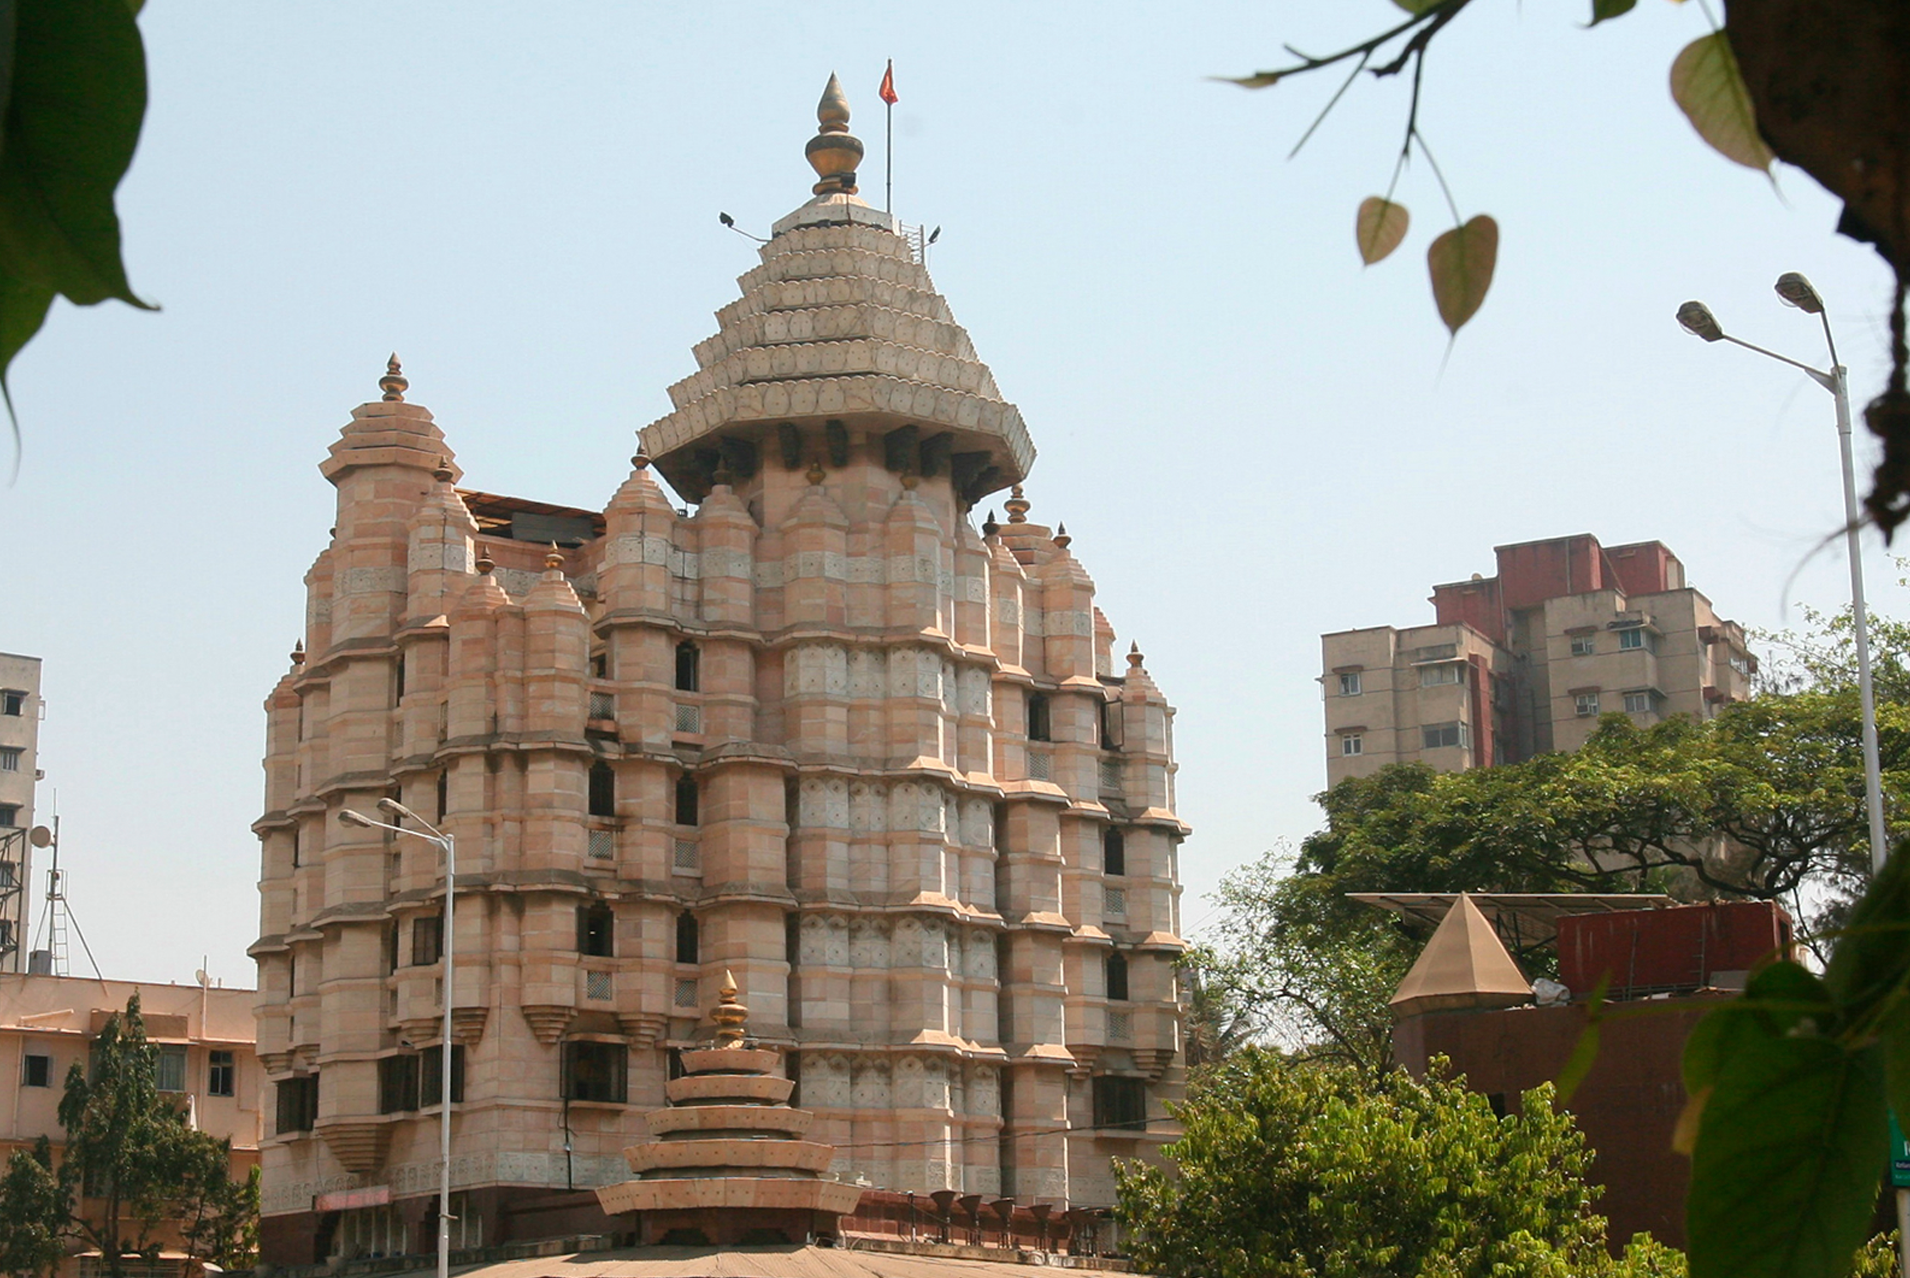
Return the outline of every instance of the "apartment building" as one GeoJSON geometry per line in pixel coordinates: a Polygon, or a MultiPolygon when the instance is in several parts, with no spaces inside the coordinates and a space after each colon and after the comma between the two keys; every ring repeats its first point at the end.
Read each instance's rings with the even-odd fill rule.
{"type": "MultiPolygon", "coordinates": [[[[258,1163],[262,1126],[259,1105],[263,1082],[253,1048],[253,990],[14,973],[0,975],[0,1077],[14,1090],[9,1104],[0,1107],[0,1163],[15,1149],[31,1148],[40,1136],[51,1140],[57,1160],[66,1136],[57,1114],[69,1069],[88,1064],[92,1044],[109,1016],[124,1011],[131,996],[138,993],[148,1040],[157,1047],[157,1088],[187,1109],[198,1129],[231,1141],[231,1176],[242,1181],[258,1163]]],[[[153,1272],[177,1272],[178,1232],[164,1226],[157,1232],[166,1261],[153,1272]]],[[[97,1221],[106,1209],[104,1200],[87,1197],[80,1202],[81,1213],[97,1221]]],[[[61,1272],[87,1272],[89,1267],[69,1262],[61,1272]]]]}
{"type": "Polygon", "coordinates": [[[707,1046],[724,973],[733,973],[755,1040],[775,1047],[839,1179],[903,1193],[989,1194],[1073,1207],[1113,1202],[1112,1157],[1146,1155],[1174,1133],[1165,1106],[1179,1094],[1178,847],[1171,709],[1135,646],[1122,655],[1068,535],[1030,520],[1033,441],[927,275],[919,236],[857,197],[847,105],[832,78],[809,149],[816,197],[779,221],[682,382],[605,509],[569,508],[461,487],[457,456],[393,359],[376,400],[356,408],[320,469],[337,490],[335,530],[309,572],[304,636],[269,700],[262,842],[259,1049],[276,1095],[265,1147],[263,1253],[273,1263],[428,1249],[434,1232],[445,953],[443,864],[434,843],[339,822],[392,797],[456,838],[452,1203],[457,1246],[480,1246],[545,1230],[634,1233],[636,1222],[605,1219],[590,1189],[629,1177],[623,1151],[688,1050],[707,1046]]]}
{"type": "Polygon", "coordinates": [[[37,746],[43,705],[41,697],[41,658],[0,652],[0,973],[25,971],[32,850],[30,832],[34,822],[35,792],[39,774],[37,746]]]}
{"type": "Polygon", "coordinates": [[[1658,541],[1604,547],[1590,534],[1496,547],[1497,573],[1433,587],[1434,621],[1427,626],[1361,628],[1322,635],[1328,785],[1412,759],[1445,771],[1516,761],[1544,752],[1574,750],[1584,743],[1604,712],[1624,712],[1643,725],[1676,715],[1707,718],[1723,704],[1748,697],[1756,663],[1739,624],[1719,617],[1708,599],[1686,583],[1683,564],[1658,541]]]}

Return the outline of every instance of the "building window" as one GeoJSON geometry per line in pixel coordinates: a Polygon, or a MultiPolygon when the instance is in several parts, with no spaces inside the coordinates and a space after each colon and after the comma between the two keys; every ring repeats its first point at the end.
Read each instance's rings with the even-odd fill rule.
{"type": "Polygon", "coordinates": [[[675,823],[682,826],[694,826],[699,824],[700,812],[700,797],[697,782],[693,777],[686,775],[677,780],[674,796],[674,813],[675,823]]]}
{"type": "Polygon", "coordinates": [[[700,691],[700,653],[697,645],[690,641],[683,641],[677,645],[675,652],[675,689],[685,691],[700,691]]]}
{"type": "Polygon", "coordinates": [[[1597,716],[1600,712],[1600,695],[1597,691],[1575,694],[1575,714],[1580,717],[1590,717],[1597,716]]]}
{"type": "Polygon", "coordinates": [[[1343,757],[1360,756],[1363,752],[1363,738],[1361,734],[1349,733],[1340,736],[1340,751],[1343,757]]]}
{"type": "Polygon", "coordinates": [[[1103,841],[1104,861],[1104,874],[1123,877],[1127,872],[1125,866],[1125,842],[1123,832],[1117,828],[1110,827],[1104,833],[1103,841]]]}
{"type": "Polygon", "coordinates": [[[157,1089],[162,1092],[186,1092],[186,1075],[187,1055],[185,1046],[163,1045],[158,1048],[156,1067],[157,1089]]]}
{"type": "Polygon", "coordinates": [[[614,957],[614,913],[606,903],[577,907],[577,947],[579,954],[591,957],[614,957]]]}
{"type": "Polygon", "coordinates": [[[1032,691],[1027,694],[1026,709],[1026,737],[1032,741],[1052,741],[1051,728],[1050,701],[1047,694],[1032,691]]]}
{"type": "Polygon", "coordinates": [[[1093,1123],[1096,1128],[1146,1128],[1146,1093],[1144,1079],[1100,1076],[1093,1079],[1093,1123]]]}
{"type": "Polygon", "coordinates": [[[565,1100],[623,1103],[627,1100],[627,1050],[623,1044],[586,1041],[573,1041],[565,1044],[565,1100]]]}
{"type": "Polygon", "coordinates": [[[1595,638],[1593,634],[1574,634],[1570,638],[1570,656],[1584,656],[1595,655],[1595,638]]]}
{"type": "Polygon", "coordinates": [[[1101,749],[1110,750],[1118,750],[1122,748],[1123,737],[1121,719],[1121,704],[1116,701],[1103,700],[1098,705],[1098,744],[1101,749]]]}
{"type": "Polygon", "coordinates": [[[1650,690],[1623,693],[1623,705],[1626,713],[1636,714],[1651,713],[1654,708],[1654,696],[1650,690]]]}
{"type": "Polygon", "coordinates": [[[1729,657],[1730,668],[1742,676],[1749,678],[1753,672],[1753,668],[1751,660],[1747,655],[1732,651],[1729,657]]]}
{"type": "MultiPolygon", "coordinates": [[[[435,1045],[424,1049],[417,1055],[418,1071],[418,1099],[420,1109],[438,1105],[441,1101],[443,1084],[442,1045],[435,1045]]],[[[464,1046],[453,1043],[451,1061],[451,1097],[453,1104],[461,1104],[464,1099],[464,1046]]]]}
{"type": "Polygon", "coordinates": [[[600,760],[591,766],[588,776],[588,815],[603,817],[614,817],[616,813],[615,772],[608,763],[600,760]]]}
{"type": "Polygon", "coordinates": [[[676,939],[675,950],[677,963],[695,964],[700,962],[699,953],[700,946],[699,927],[696,916],[687,910],[678,915],[676,923],[676,939]]]}
{"type": "Polygon", "coordinates": [[[8,805],[0,804],[0,827],[11,828],[16,826],[18,822],[19,805],[8,805]]]}
{"type": "Polygon", "coordinates": [[[1463,746],[1465,742],[1465,725],[1456,721],[1422,726],[1422,740],[1424,749],[1432,749],[1463,746]]]}
{"type": "Polygon", "coordinates": [[[591,669],[592,677],[599,679],[609,679],[609,659],[607,651],[599,651],[591,656],[591,669]]]}
{"type": "Polygon", "coordinates": [[[9,772],[18,772],[23,752],[22,748],[0,748],[0,771],[9,772]]]}
{"type": "Polygon", "coordinates": [[[1361,672],[1343,672],[1338,675],[1338,682],[1339,696],[1359,696],[1363,691],[1361,672]]]}
{"type": "Polygon", "coordinates": [[[319,1077],[315,1074],[295,1077],[276,1084],[276,1132],[280,1134],[311,1131],[315,1123],[318,1107],[319,1077]]]}
{"type": "Polygon", "coordinates": [[[23,715],[27,695],[24,691],[16,690],[5,690],[0,692],[0,713],[9,716],[18,717],[23,715]]]}
{"type": "Polygon", "coordinates": [[[1119,953],[1110,953],[1105,960],[1107,999],[1117,1001],[1128,1001],[1129,995],[1128,964],[1125,956],[1119,953]]]}
{"type": "Polygon", "coordinates": [[[448,814],[448,770],[440,770],[435,781],[436,818],[437,822],[443,822],[448,814]]]}
{"type": "Polygon", "coordinates": [[[1655,635],[1641,627],[1633,627],[1619,631],[1618,638],[1618,646],[1621,651],[1637,650],[1656,651],[1655,635]]]}
{"type": "Polygon", "coordinates": [[[51,1086],[52,1068],[52,1057],[44,1054],[26,1054],[23,1059],[22,1086],[45,1088],[51,1086]]]}
{"type": "Polygon", "coordinates": [[[233,1051],[213,1049],[209,1053],[209,1066],[207,1092],[209,1096],[231,1097],[235,1095],[236,1073],[235,1057],[233,1051]]]}
{"type": "Polygon", "coordinates": [[[412,950],[411,961],[413,966],[427,966],[439,962],[442,956],[443,927],[442,915],[425,915],[414,919],[412,926],[412,950]]]}
{"type": "Polygon", "coordinates": [[[385,1114],[408,1112],[418,1108],[418,1060],[415,1054],[406,1053],[379,1058],[378,1064],[379,1088],[379,1112],[385,1114]]]}

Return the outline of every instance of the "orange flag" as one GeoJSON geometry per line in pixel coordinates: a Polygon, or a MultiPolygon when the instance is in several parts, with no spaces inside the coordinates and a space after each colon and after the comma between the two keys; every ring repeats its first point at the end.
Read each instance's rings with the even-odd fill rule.
{"type": "Polygon", "coordinates": [[[893,69],[893,62],[889,60],[879,91],[880,98],[888,105],[894,105],[899,99],[894,86],[893,69]]]}

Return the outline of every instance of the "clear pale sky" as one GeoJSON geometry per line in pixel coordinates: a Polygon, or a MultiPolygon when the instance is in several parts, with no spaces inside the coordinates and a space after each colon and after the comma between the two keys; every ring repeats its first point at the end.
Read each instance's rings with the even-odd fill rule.
{"type": "MultiPolygon", "coordinates": [[[[119,196],[131,279],[162,312],[59,306],[11,376],[27,441],[19,481],[0,495],[7,588],[0,648],[45,657],[42,817],[58,796],[74,912],[108,976],[187,981],[202,957],[226,984],[251,984],[264,698],[302,627],[303,572],[327,539],[333,493],[315,467],[394,349],[478,489],[599,508],[625,475],[636,429],[659,416],[754,252],[716,213],[758,233],[809,196],[803,149],[828,72],[840,71],[869,151],[863,193],[881,203],[883,60],[896,60],[895,210],[944,230],[929,265],[1041,450],[1028,493],[1042,522],[1066,521],[1107,614],[1176,704],[1189,923],[1224,871],[1315,828],[1324,772],[1317,636],[1354,625],[1425,623],[1431,584],[1491,571],[1493,545],[1569,533],[1666,541],[1725,615],[1766,627],[1845,600],[1840,494],[1830,398],[1784,366],[1684,336],[1671,314],[1697,296],[1743,337],[1821,361],[1816,328],[1769,291],[1779,272],[1803,270],[1826,295],[1861,405],[1883,382],[1888,274],[1871,251],[1832,235],[1837,206],[1798,171],[1770,180],[1710,153],[1668,100],[1666,73],[1677,50],[1707,29],[1700,7],[1648,0],[1625,19],[1584,31],[1585,4],[1481,0],[1436,41],[1421,122],[1464,212],[1496,215],[1504,241],[1493,295],[1450,352],[1430,299],[1423,251],[1448,220],[1430,174],[1416,165],[1399,188],[1416,224],[1394,260],[1362,270],[1352,236],[1354,206],[1384,189],[1405,113],[1402,83],[1360,84],[1296,161],[1285,156],[1334,85],[1321,75],[1253,94],[1205,79],[1282,63],[1282,42],[1324,53],[1398,20],[1391,3],[654,5],[152,0],[143,14],[153,95],[139,154],[119,196]]],[[[1873,536],[1867,562],[1879,611],[1909,612],[1892,560],[1873,536]]]]}

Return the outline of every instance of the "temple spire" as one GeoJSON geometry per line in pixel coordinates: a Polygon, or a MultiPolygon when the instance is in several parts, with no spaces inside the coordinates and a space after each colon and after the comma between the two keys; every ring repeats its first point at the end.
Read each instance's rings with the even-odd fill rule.
{"type": "Polygon", "coordinates": [[[856,170],[864,154],[864,144],[849,132],[850,107],[838,77],[832,72],[817,108],[819,131],[806,145],[804,154],[821,179],[811,188],[816,196],[857,193],[856,170]]]}

